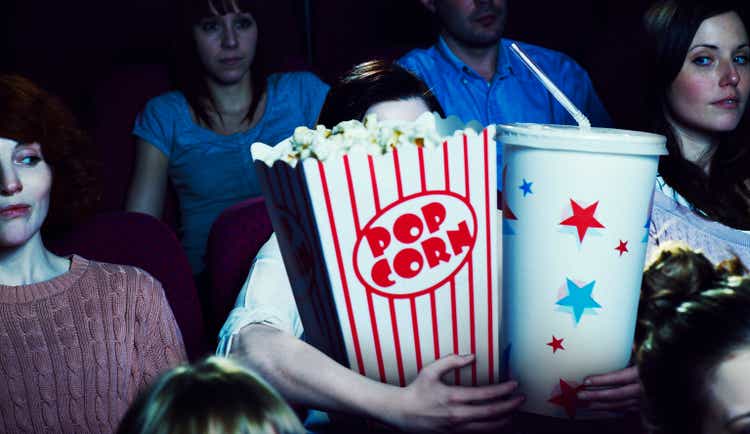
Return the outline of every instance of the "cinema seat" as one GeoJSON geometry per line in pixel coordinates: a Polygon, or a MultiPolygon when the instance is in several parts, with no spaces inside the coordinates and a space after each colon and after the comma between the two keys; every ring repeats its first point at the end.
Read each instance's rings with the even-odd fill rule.
{"type": "Polygon", "coordinates": [[[216,337],[222,325],[235,303],[238,294],[246,278],[253,259],[260,248],[272,234],[271,222],[266,210],[263,198],[251,198],[226,209],[213,224],[208,238],[206,260],[211,292],[206,299],[210,300],[208,327],[212,337],[216,337]]]}
{"type": "Polygon", "coordinates": [[[77,254],[88,259],[104,262],[135,266],[145,270],[161,282],[167,298],[182,333],[185,346],[190,360],[196,360],[205,355],[208,350],[203,316],[188,260],[173,232],[162,222],[146,214],[123,212],[115,212],[98,215],[87,221],[77,225],[59,238],[46,241],[47,247],[53,252],[59,255],[77,254]]]}

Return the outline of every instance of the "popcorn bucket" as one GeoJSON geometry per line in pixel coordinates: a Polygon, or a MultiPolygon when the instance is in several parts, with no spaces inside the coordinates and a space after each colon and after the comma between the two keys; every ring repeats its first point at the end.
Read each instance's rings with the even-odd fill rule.
{"type": "Polygon", "coordinates": [[[271,167],[259,158],[269,147],[257,143],[252,146],[253,157],[305,330],[305,340],[346,366],[375,380],[403,386],[409,383],[425,365],[447,354],[476,353],[477,363],[454,373],[450,381],[465,385],[487,384],[499,381],[499,304],[497,285],[496,180],[494,126],[477,133],[469,129],[450,136],[438,147],[407,146],[379,156],[355,153],[320,161],[310,158],[299,161],[295,168],[279,160],[271,167]]]}
{"type": "Polygon", "coordinates": [[[499,125],[498,139],[504,143],[503,194],[503,372],[519,382],[519,390],[527,396],[522,411],[563,418],[600,418],[612,415],[585,411],[585,403],[575,399],[585,377],[625,368],[630,360],[647,242],[651,203],[659,155],[666,154],[664,137],[648,133],[598,128],[584,130],[574,127],[528,124],[499,125]]]}

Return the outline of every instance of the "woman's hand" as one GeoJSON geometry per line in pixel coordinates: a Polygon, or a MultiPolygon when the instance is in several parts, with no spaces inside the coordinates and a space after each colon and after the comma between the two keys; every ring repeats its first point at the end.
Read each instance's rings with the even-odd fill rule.
{"type": "Polygon", "coordinates": [[[513,382],[477,387],[446,385],[441,378],[455,369],[470,365],[476,359],[472,356],[446,356],[426,366],[407,387],[399,387],[372,380],[339,364],[314,347],[287,333],[263,324],[250,324],[242,329],[233,342],[230,354],[260,374],[280,392],[291,404],[369,418],[408,432],[452,433],[457,432],[495,432],[509,424],[511,415],[523,401],[523,397],[509,397],[517,385],[513,382]]]}
{"type": "Polygon", "coordinates": [[[592,410],[613,411],[636,411],[640,410],[641,388],[637,366],[632,366],[625,369],[601,375],[597,375],[588,377],[584,380],[584,389],[578,393],[578,398],[589,403],[587,408],[592,410]]]}
{"type": "Polygon", "coordinates": [[[517,383],[511,381],[495,385],[475,387],[449,385],[442,382],[442,377],[454,370],[474,363],[475,357],[471,355],[467,356],[450,355],[442,358],[426,366],[412,383],[405,388],[398,389],[399,396],[389,402],[385,416],[386,421],[405,431],[414,432],[450,433],[457,432],[495,432],[509,425],[512,414],[526,399],[522,396],[509,396],[517,388],[517,383]]]}

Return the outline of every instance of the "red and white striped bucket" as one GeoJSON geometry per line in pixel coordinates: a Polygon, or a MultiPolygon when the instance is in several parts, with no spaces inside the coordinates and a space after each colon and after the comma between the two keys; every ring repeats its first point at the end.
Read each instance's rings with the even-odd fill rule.
{"type": "Polygon", "coordinates": [[[408,384],[425,365],[447,354],[477,354],[476,364],[456,372],[451,381],[467,386],[499,382],[499,300],[496,209],[496,151],[493,125],[478,134],[470,130],[452,135],[437,148],[403,147],[383,156],[373,156],[355,153],[323,162],[308,158],[293,168],[282,161],[269,168],[262,160],[255,163],[298,305],[308,341],[352,369],[376,380],[398,385],[408,384]]]}

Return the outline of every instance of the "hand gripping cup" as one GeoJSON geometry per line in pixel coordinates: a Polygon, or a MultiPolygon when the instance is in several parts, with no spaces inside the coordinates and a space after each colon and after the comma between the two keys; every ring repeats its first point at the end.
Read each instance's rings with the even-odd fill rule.
{"type": "Polygon", "coordinates": [[[521,411],[556,417],[582,419],[608,416],[601,413],[588,412],[576,397],[585,376],[615,371],[627,366],[631,355],[642,273],[647,245],[651,203],[659,156],[666,153],[664,136],[624,130],[531,124],[499,125],[498,140],[504,144],[503,193],[503,372],[519,382],[521,391],[528,397],[521,411]]]}
{"type": "Polygon", "coordinates": [[[419,141],[392,149],[381,155],[358,150],[319,161],[314,158],[299,160],[295,166],[282,161],[266,162],[261,155],[275,148],[253,144],[253,158],[305,330],[306,340],[344,365],[372,379],[398,385],[408,384],[426,364],[449,354],[476,353],[477,363],[452,374],[450,381],[470,386],[499,381],[499,321],[500,305],[497,274],[496,182],[494,125],[478,133],[470,129],[439,137],[432,146],[419,141]]]}

